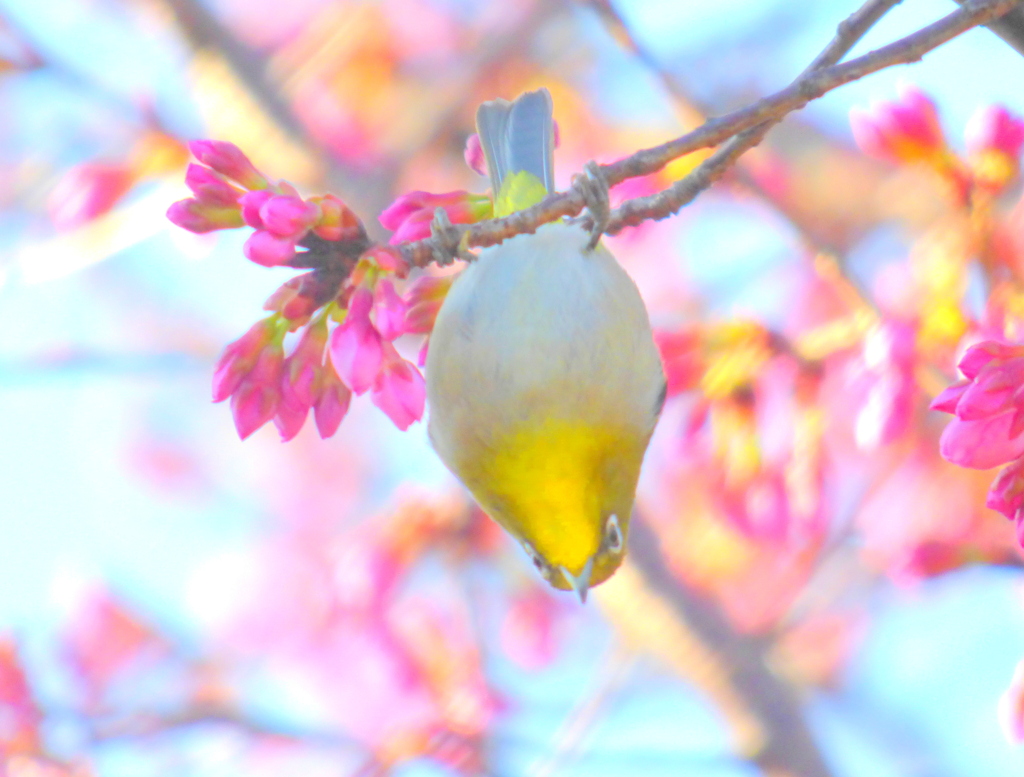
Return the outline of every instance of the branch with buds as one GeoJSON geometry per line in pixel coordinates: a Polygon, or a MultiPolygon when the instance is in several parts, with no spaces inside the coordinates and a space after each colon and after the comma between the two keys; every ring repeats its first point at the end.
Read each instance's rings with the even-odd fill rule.
{"type": "MultiPolygon", "coordinates": [[[[245,257],[258,264],[309,269],[282,286],[265,305],[274,312],[226,350],[216,370],[214,401],[230,399],[236,425],[243,439],[272,418],[285,441],[296,436],[312,409],[321,436],[332,435],[346,412],[351,394],[371,393],[372,400],[403,430],[423,415],[425,382],[416,364],[403,358],[392,343],[403,334],[428,335],[452,277],[423,276],[401,296],[394,284],[415,267],[449,264],[454,258],[473,259],[470,248],[493,245],[516,234],[533,232],[542,224],[588,211],[583,224],[597,236],[674,214],[719,178],[785,116],[835,88],[892,65],[908,63],[972,27],[994,21],[1022,0],[974,0],[926,28],[849,62],[837,64],[897,0],[870,0],[840,25],[834,39],[790,86],[745,108],[712,120],[690,133],[608,165],[591,164],[568,191],[551,194],[534,207],[494,220],[490,196],[460,191],[445,193],[412,192],[401,196],[380,214],[380,222],[393,233],[389,246],[372,245],[360,219],[339,199],[331,194],[303,198],[289,183],[269,181],[233,144],[216,141],[194,141],[189,148],[201,164],[190,165],[185,180],[195,196],[174,204],[167,213],[171,221],[195,233],[248,226],[255,230],[244,246],[245,257]],[[725,142],[689,175],[659,193],[628,200],[609,213],[606,190],[626,180],[656,172],[674,159],[725,142]],[[285,359],[284,337],[306,326],[294,351],[285,359]]],[[[475,171],[486,174],[478,137],[469,138],[465,160],[475,171]]],[[[899,137],[927,146],[915,132],[899,129],[899,137]]],[[[422,367],[427,345],[424,341],[418,361],[422,367]]],[[[887,139],[879,137],[873,145],[884,147],[887,139]]]]}

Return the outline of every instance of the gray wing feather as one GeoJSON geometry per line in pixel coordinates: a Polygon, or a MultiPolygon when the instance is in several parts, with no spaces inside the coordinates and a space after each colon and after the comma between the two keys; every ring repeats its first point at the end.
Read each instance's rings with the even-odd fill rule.
{"type": "Polygon", "coordinates": [[[478,131],[487,162],[493,191],[498,192],[504,179],[508,174],[524,170],[538,177],[549,191],[554,189],[553,174],[553,107],[550,93],[543,89],[522,94],[512,103],[502,99],[485,102],[479,107],[476,120],[478,131]]]}

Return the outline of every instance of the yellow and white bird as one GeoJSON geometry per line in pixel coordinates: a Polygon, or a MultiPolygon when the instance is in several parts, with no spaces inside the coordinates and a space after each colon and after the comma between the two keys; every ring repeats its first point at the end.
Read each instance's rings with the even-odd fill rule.
{"type": "MultiPolygon", "coordinates": [[[[665,397],[665,378],[645,307],[635,284],[602,244],[589,249],[590,235],[580,225],[559,220],[486,249],[457,278],[439,311],[431,338],[426,365],[430,439],[442,460],[470,491],[484,510],[520,542],[543,577],[557,589],[573,589],[584,602],[588,588],[606,580],[622,562],[641,464],[665,397]]],[[[477,126],[493,187],[496,217],[537,204],[553,187],[553,124],[551,95],[543,88],[510,101],[489,101],[478,108],[477,126]]]]}

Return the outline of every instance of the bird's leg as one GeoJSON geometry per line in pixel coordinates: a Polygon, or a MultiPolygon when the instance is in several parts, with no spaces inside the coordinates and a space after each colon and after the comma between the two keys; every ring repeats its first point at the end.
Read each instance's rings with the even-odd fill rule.
{"type": "Polygon", "coordinates": [[[450,264],[457,258],[470,261],[476,257],[468,250],[468,231],[461,230],[454,226],[444,208],[437,207],[430,225],[433,244],[431,248],[435,263],[439,266],[444,266],[450,264]]]}
{"type": "Polygon", "coordinates": [[[590,239],[587,246],[587,250],[592,250],[599,241],[609,220],[610,212],[609,185],[597,161],[590,160],[584,167],[584,173],[575,175],[572,182],[573,188],[580,192],[585,201],[587,213],[591,222],[590,239]]]}

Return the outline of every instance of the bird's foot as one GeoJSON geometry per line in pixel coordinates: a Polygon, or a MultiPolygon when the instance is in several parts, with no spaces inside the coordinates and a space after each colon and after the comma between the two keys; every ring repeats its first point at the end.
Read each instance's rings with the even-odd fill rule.
{"type": "Polygon", "coordinates": [[[573,188],[581,194],[584,200],[588,217],[591,222],[590,239],[587,245],[588,250],[594,249],[601,238],[610,216],[610,209],[609,186],[599,164],[591,159],[584,167],[584,173],[575,175],[572,182],[573,188]]]}
{"type": "Polygon", "coordinates": [[[436,264],[441,267],[450,264],[457,258],[469,261],[475,258],[468,249],[468,231],[462,230],[453,225],[447,213],[444,208],[438,207],[435,211],[430,226],[433,244],[431,250],[436,264]]]}

